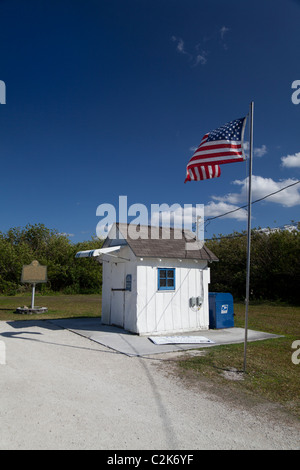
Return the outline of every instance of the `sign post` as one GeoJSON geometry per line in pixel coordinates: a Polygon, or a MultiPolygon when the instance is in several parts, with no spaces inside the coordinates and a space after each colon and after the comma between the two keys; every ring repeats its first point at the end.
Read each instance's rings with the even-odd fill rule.
{"type": "Polygon", "coordinates": [[[35,287],[37,283],[47,283],[47,266],[40,265],[38,261],[34,260],[31,264],[23,266],[22,270],[21,281],[23,283],[27,283],[32,284],[32,286],[31,309],[26,306],[17,308],[16,311],[18,313],[25,313],[29,314],[36,313],[42,313],[47,312],[48,309],[45,307],[37,307],[34,305],[35,301],[35,287]]]}

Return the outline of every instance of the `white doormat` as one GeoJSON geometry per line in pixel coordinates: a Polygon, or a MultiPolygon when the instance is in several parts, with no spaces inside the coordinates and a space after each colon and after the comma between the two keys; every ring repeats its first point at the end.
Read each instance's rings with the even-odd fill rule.
{"type": "Polygon", "coordinates": [[[158,345],[167,344],[188,344],[215,343],[215,342],[205,337],[201,336],[152,336],[148,338],[155,344],[160,344],[158,345]]]}

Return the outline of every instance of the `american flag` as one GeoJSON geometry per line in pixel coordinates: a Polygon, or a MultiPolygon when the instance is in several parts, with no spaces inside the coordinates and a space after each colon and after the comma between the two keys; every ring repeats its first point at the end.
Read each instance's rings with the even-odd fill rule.
{"type": "Polygon", "coordinates": [[[187,166],[187,173],[185,182],[194,180],[196,181],[218,177],[221,173],[219,165],[227,163],[240,162],[245,160],[243,149],[243,138],[246,121],[245,117],[230,122],[213,131],[205,134],[199,146],[191,158],[187,166]]]}

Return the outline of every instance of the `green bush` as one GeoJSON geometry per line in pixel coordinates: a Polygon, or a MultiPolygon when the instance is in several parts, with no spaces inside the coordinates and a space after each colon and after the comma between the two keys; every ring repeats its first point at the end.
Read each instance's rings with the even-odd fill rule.
{"type": "MultiPolygon", "coordinates": [[[[296,229],[291,231],[286,230],[263,232],[259,230],[253,230],[251,237],[250,293],[250,300],[269,300],[289,302],[300,304],[300,231],[296,229]]],[[[219,257],[219,262],[211,263],[211,278],[210,291],[229,292],[237,299],[245,299],[247,244],[247,238],[246,233],[234,233],[226,237],[215,237],[205,244],[219,257]]]]}
{"type": "MultiPolygon", "coordinates": [[[[46,228],[42,223],[35,225],[27,225],[24,229],[12,228],[6,233],[0,233],[0,294],[13,295],[31,290],[31,285],[21,284],[22,267],[36,259],[43,265],[47,265],[48,280],[47,284],[37,284],[36,291],[42,293],[62,292],[68,294],[97,294],[101,292],[102,276],[102,267],[94,258],[74,258],[77,251],[96,249],[102,247],[102,241],[96,238],[89,241],[73,244],[67,237],[54,230],[46,228]]],[[[266,300],[290,302],[300,305],[300,231],[296,230],[290,231],[263,232],[253,229],[251,243],[250,300],[266,300]]],[[[230,292],[236,300],[245,299],[247,245],[246,232],[240,233],[235,232],[228,236],[215,237],[205,243],[216,254],[220,261],[211,264],[211,278],[210,291],[230,292]]]]}
{"type": "Polygon", "coordinates": [[[37,284],[36,288],[37,292],[46,293],[55,292],[84,293],[100,293],[101,289],[102,269],[98,262],[93,259],[75,259],[76,251],[100,248],[103,243],[98,239],[93,239],[82,243],[72,244],[66,236],[46,227],[42,224],[28,225],[23,229],[13,228],[6,233],[0,233],[0,294],[10,295],[31,290],[31,285],[21,284],[22,265],[29,264],[36,259],[41,264],[47,266],[48,284],[37,284]]]}

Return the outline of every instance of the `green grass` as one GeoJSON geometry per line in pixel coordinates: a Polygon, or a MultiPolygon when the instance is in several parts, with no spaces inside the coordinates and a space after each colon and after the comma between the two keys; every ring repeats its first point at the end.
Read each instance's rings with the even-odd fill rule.
{"type": "MultiPolygon", "coordinates": [[[[281,338],[247,343],[247,361],[246,374],[242,374],[243,380],[230,380],[224,377],[224,372],[232,370],[243,371],[244,349],[244,344],[225,345],[205,349],[205,355],[188,358],[178,361],[181,375],[191,378],[197,382],[205,378],[225,389],[228,393],[243,392],[249,397],[257,397],[281,404],[287,410],[300,417],[300,364],[293,364],[291,355],[294,351],[291,347],[294,340],[300,340],[300,307],[264,303],[255,305],[250,305],[248,315],[248,328],[277,334],[285,336],[281,338]]],[[[235,326],[244,327],[245,309],[244,304],[235,304],[235,326]]]]}
{"type": "Polygon", "coordinates": [[[101,314],[101,295],[52,295],[46,296],[37,294],[35,297],[35,306],[45,307],[49,308],[47,312],[42,314],[19,314],[15,313],[17,307],[21,307],[25,306],[31,307],[31,295],[13,296],[0,296],[0,320],[5,321],[47,319],[52,319],[76,317],[99,317],[101,314]]]}

